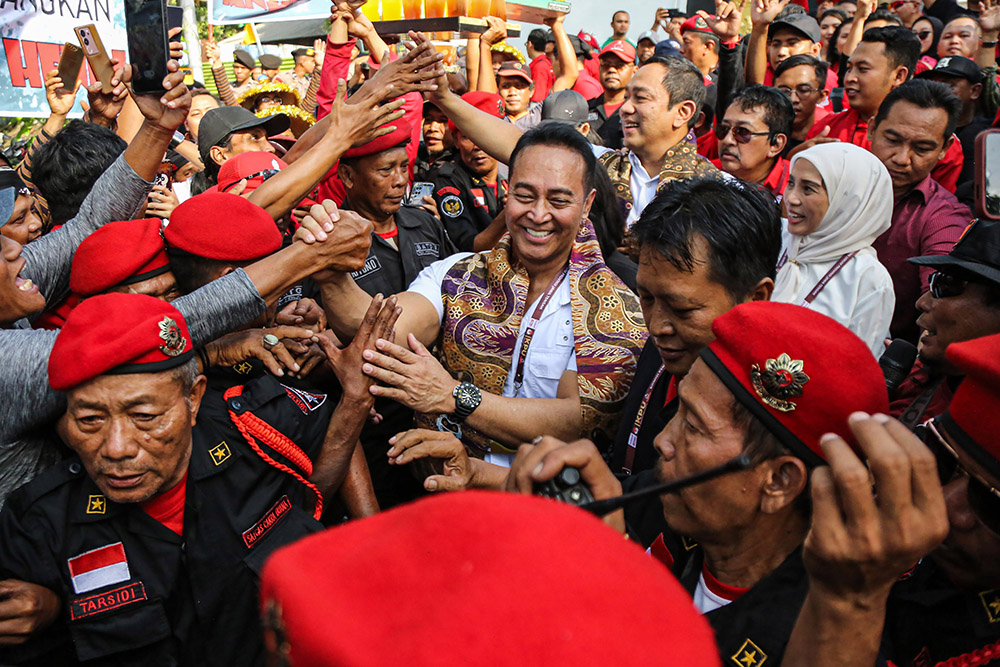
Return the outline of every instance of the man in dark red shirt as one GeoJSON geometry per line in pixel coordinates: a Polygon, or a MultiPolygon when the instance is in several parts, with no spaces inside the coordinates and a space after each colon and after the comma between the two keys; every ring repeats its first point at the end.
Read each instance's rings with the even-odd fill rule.
{"type": "Polygon", "coordinates": [[[896,299],[895,310],[890,328],[891,336],[917,342],[917,333],[915,301],[928,289],[931,271],[928,267],[921,271],[907,262],[910,257],[947,254],[972,219],[971,211],[931,177],[931,168],[955,141],[953,130],[961,109],[961,103],[945,84],[919,79],[907,83],[890,93],[880,108],[871,128],[871,150],[885,165],[892,180],[894,200],[892,224],[873,244],[880,261],[893,277],[896,299]]]}
{"type": "MultiPolygon", "coordinates": [[[[863,148],[870,149],[869,122],[891,91],[911,78],[920,54],[920,42],[910,30],[896,26],[869,29],[865,32],[861,42],[850,57],[844,82],[845,93],[850,105],[849,109],[828,117],[814,126],[807,139],[824,137],[852,143],[863,148]]],[[[961,144],[950,139],[944,146],[945,152],[933,168],[932,177],[950,192],[954,192],[963,162],[961,144]]],[[[808,140],[802,147],[813,145],[808,140]]]]}
{"type": "Polygon", "coordinates": [[[763,185],[780,201],[788,179],[789,164],[782,154],[791,131],[794,114],[792,104],[787,96],[773,88],[757,84],[751,84],[740,91],[728,108],[721,123],[716,126],[716,135],[719,140],[719,159],[712,162],[715,166],[741,179],[763,185]]]}

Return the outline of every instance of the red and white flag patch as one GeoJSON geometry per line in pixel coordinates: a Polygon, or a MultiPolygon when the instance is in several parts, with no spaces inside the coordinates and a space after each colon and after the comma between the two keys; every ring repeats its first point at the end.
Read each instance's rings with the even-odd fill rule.
{"type": "Polygon", "coordinates": [[[83,553],[67,560],[75,594],[80,594],[117,583],[128,581],[131,577],[123,544],[119,542],[83,553]]]}

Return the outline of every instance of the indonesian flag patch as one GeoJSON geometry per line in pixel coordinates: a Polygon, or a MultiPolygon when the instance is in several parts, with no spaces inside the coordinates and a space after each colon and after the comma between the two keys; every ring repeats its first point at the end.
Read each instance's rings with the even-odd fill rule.
{"type": "Polygon", "coordinates": [[[67,561],[75,593],[80,594],[118,583],[128,581],[131,577],[123,544],[119,542],[92,550],[71,558],[67,561]]]}

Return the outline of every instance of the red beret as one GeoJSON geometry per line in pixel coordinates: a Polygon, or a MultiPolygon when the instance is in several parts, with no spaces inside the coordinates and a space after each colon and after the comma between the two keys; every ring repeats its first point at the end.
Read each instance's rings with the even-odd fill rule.
{"type": "Polygon", "coordinates": [[[169,222],[164,231],[164,239],[169,249],[182,251],[206,259],[240,262],[254,260],[268,255],[281,248],[282,238],[273,219],[260,207],[237,195],[206,192],[187,200],[174,209],[169,222]]]}
{"type": "Polygon", "coordinates": [[[689,31],[700,32],[710,34],[715,34],[708,25],[704,18],[698,15],[689,18],[682,23],[681,29],[681,33],[689,31]]]}
{"type": "MultiPolygon", "coordinates": [[[[462,95],[463,100],[480,110],[499,118],[505,118],[505,106],[501,97],[497,94],[484,91],[471,91],[462,95]]],[[[448,126],[450,130],[454,131],[456,127],[449,119],[448,126]]]]}
{"type": "Polygon", "coordinates": [[[94,296],[81,302],[70,314],[57,337],[48,361],[49,382],[54,390],[64,391],[104,374],[147,373],[158,372],[179,366],[193,358],[193,349],[186,323],[178,310],[167,302],[147,295],[114,293],[94,296]]]}
{"type": "Polygon", "coordinates": [[[782,443],[809,465],[820,465],[823,461],[819,440],[826,433],[836,433],[852,444],[857,444],[846,422],[853,412],[888,413],[888,396],[883,373],[867,345],[848,329],[828,316],[797,305],[768,302],[752,302],[740,305],[715,320],[712,329],[717,339],[701,352],[701,357],[745,407],[782,443]]]}
{"type": "Polygon", "coordinates": [[[944,428],[969,455],[995,476],[1000,477],[1000,333],[989,336],[949,345],[946,350],[946,358],[966,375],[955,393],[947,412],[939,418],[944,428]]]}
{"type": "Polygon", "coordinates": [[[405,145],[410,141],[412,134],[412,125],[404,118],[400,118],[393,122],[396,130],[376,138],[362,145],[353,147],[343,154],[343,158],[358,158],[376,154],[394,148],[405,145]]]}
{"type": "Polygon", "coordinates": [[[217,180],[219,192],[225,192],[240,180],[248,179],[248,183],[244,193],[251,192],[264,181],[283,169],[287,168],[287,164],[273,153],[261,151],[253,151],[242,153],[228,160],[220,167],[217,180]]]}
{"type": "Polygon", "coordinates": [[[112,222],[96,230],[80,244],[74,255],[70,278],[70,288],[73,293],[83,296],[98,294],[119,285],[137,283],[167,272],[170,268],[160,231],[162,222],[156,218],[119,221],[112,222]]]}
{"type": "Polygon", "coordinates": [[[537,497],[482,491],[469,491],[429,497],[301,540],[276,552],[267,562],[260,582],[265,626],[278,627],[289,650],[288,663],[296,666],[404,664],[418,666],[468,662],[498,666],[668,664],[675,667],[720,665],[712,631],[674,577],[636,545],[579,508],[537,497]],[[623,642],[623,621],[631,640],[623,642]]]}

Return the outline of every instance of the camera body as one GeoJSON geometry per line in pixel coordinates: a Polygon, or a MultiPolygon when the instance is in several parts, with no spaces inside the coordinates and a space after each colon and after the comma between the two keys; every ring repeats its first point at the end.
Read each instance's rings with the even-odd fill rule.
{"type": "Polygon", "coordinates": [[[540,496],[554,499],[578,506],[583,505],[594,501],[593,495],[582,479],[578,469],[571,467],[567,467],[562,470],[552,479],[546,482],[537,483],[533,484],[533,494],[540,496]]]}

